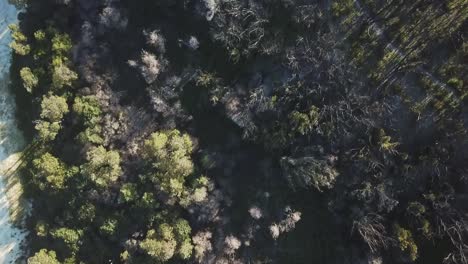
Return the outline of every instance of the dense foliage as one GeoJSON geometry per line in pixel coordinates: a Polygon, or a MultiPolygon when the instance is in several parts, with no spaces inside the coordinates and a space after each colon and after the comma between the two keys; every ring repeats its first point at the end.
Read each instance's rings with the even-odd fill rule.
{"type": "Polygon", "coordinates": [[[12,86],[17,96],[21,126],[32,142],[24,152],[21,172],[24,188],[33,205],[29,218],[30,263],[370,263],[468,263],[468,114],[467,110],[468,4],[465,0],[330,0],[178,0],[36,0],[27,2],[18,25],[11,25],[13,40],[12,86]]]}

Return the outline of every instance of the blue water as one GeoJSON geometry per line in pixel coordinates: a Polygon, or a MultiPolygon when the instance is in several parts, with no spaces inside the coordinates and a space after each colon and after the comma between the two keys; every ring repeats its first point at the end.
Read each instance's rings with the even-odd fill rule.
{"type": "MultiPolygon", "coordinates": [[[[7,0],[0,0],[0,168],[2,172],[11,167],[12,161],[21,149],[24,144],[24,140],[16,125],[15,114],[15,101],[13,96],[8,88],[8,73],[10,65],[11,55],[11,51],[9,47],[11,40],[11,36],[7,25],[17,22],[17,17],[18,11],[14,6],[9,4],[7,0]]],[[[7,191],[10,193],[19,191],[11,186],[5,186],[4,175],[0,175],[0,264],[15,263],[22,255],[21,245],[25,239],[26,232],[14,226],[10,220],[10,212],[12,208],[7,198],[7,191]]]]}
{"type": "Polygon", "coordinates": [[[8,31],[8,25],[12,23],[16,23],[17,19],[17,15],[18,11],[14,6],[9,4],[7,0],[0,0],[0,74],[4,74],[9,68],[10,54],[9,44],[11,41],[11,37],[8,31]]]}

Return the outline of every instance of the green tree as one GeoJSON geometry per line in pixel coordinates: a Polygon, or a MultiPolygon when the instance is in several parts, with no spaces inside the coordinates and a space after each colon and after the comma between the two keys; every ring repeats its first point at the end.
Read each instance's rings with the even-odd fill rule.
{"type": "Polygon", "coordinates": [[[58,30],[50,26],[47,30],[49,35],[53,36],[50,42],[50,48],[52,51],[52,67],[54,68],[67,65],[69,61],[68,56],[69,58],[70,51],[72,47],[72,42],[68,34],[58,32],[58,30]]]}
{"type": "Polygon", "coordinates": [[[56,259],[56,255],[55,251],[49,251],[45,249],[42,249],[33,256],[29,258],[28,259],[28,264],[60,264],[60,262],[56,259]]]}
{"type": "Polygon", "coordinates": [[[140,248],[156,260],[162,262],[166,261],[170,259],[174,256],[176,250],[177,244],[174,236],[173,227],[167,224],[161,224],[157,231],[153,230],[148,231],[145,241],[144,239],[140,244],[140,248]]]}
{"type": "Polygon", "coordinates": [[[36,125],[35,128],[38,132],[40,140],[41,139],[44,141],[49,141],[54,140],[60,130],[61,127],[60,122],[50,122],[42,120],[39,120],[36,125]]]}
{"type": "Polygon", "coordinates": [[[62,227],[64,228],[53,229],[50,233],[53,238],[56,239],[60,240],[66,244],[69,249],[73,252],[75,252],[79,249],[80,240],[83,234],[82,230],[76,230],[68,228],[62,227]]]}
{"type": "MultiPolygon", "coordinates": [[[[34,45],[33,56],[34,60],[37,62],[44,62],[48,60],[49,60],[50,54],[50,50],[48,41],[46,33],[44,30],[38,30],[34,32],[34,38],[36,41],[34,45]]],[[[40,66],[44,66],[46,65],[42,65],[40,66]]]]}
{"type": "Polygon", "coordinates": [[[181,240],[190,237],[191,229],[191,228],[188,221],[184,219],[180,218],[175,222],[174,229],[175,227],[175,232],[179,240],[181,240]]]}
{"type": "Polygon", "coordinates": [[[82,167],[82,173],[90,178],[94,182],[98,185],[103,187],[107,186],[111,182],[115,182],[120,175],[122,171],[120,165],[120,156],[118,152],[112,150],[108,151],[102,146],[98,146],[100,147],[95,147],[88,151],[87,156],[87,161],[82,167]]]}
{"type": "Polygon", "coordinates": [[[193,249],[194,247],[191,241],[191,239],[187,239],[182,241],[178,248],[178,254],[180,258],[185,259],[185,260],[190,258],[192,255],[193,249]]]}
{"type": "Polygon", "coordinates": [[[83,118],[85,125],[90,126],[95,125],[99,120],[102,112],[101,111],[100,105],[98,100],[96,96],[84,96],[82,97],[76,97],[74,101],[73,107],[73,111],[83,118]]]}
{"type": "Polygon", "coordinates": [[[401,250],[406,252],[410,254],[409,255],[412,261],[416,260],[418,256],[418,248],[413,238],[411,231],[403,228],[397,225],[396,227],[396,231],[397,237],[399,244],[401,250]]]}
{"type": "Polygon", "coordinates": [[[33,160],[34,178],[34,182],[39,189],[44,190],[48,188],[55,190],[59,190],[65,188],[65,182],[67,177],[67,173],[65,165],[58,159],[49,153],[46,153],[41,156],[33,160]]]}
{"type": "Polygon", "coordinates": [[[15,24],[9,25],[9,27],[11,31],[13,40],[11,44],[10,42],[10,47],[13,49],[16,54],[24,56],[29,54],[31,50],[31,48],[29,44],[27,44],[28,39],[27,38],[20,30],[19,26],[15,24]]]}
{"type": "Polygon", "coordinates": [[[289,115],[289,120],[291,124],[292,128],[292,130],[299,133],[303,135],[307,134],[312,131],[312,129],[316,126],[317,126],[319,119],[319,110],[317,107],[313,106],[308,113],[303,113],[296,111],[291,112],[289,115]]]}
{"type": "Polygon", "coordinates": [[[176,239],[178,242],[178,247],[177,252],[179,256],[183,259],[187,259],[191,256],[193,248],[190,235],[191,235],[191,228],[187,220],[180,218],[175,222],[174,229],[174,231],[176,239]]]}
{"type": "Polygon", "coordinates": [[[139,245],[143,250],[158,261],[166,261],[172,258],[175,254],[184,260],[190,258],[193,250],[193,246],[191,240],[191,228],[189,224],[185,219],[179,218],[171,225],[167,223],[160,224],[157,230],[152,230],[148,231],[147,238],[139,245]]]}
{"type": "Polygon", "coordinates": [[[50,94],[51,95],[45,96],[43,98],[41,104],[41,112],[40,117],[48,121],[54,122],[58,122],[62,119],[65,114],[69,112],[69,110],[67,102],[65,98],[63,97],[50,94]]]}
{"type": "Polygon", "coordinates": [[[84,144],[90,143],[97,144],[101,144],[105,141],[104,140],[101,135],[102,129],[103,128],[99,125],[95,125],[85,129],[85,130],[78,135],[78,141],[84,144]]]}
{"type": "Polygon", "coordinates": [[[51,67],[52,71],[52,88],[56,89],[61,89],[66,86],[71,87],[74,81],[78,79],[77,73],[70,69],[68,64],[69,64],[68,56],[72,47],[72,43],[70,37],[66,34],[62,34],[53,29],[50,29],[54,35],[51,42],[52,56],[52,63],[51,67]]]}
{"type": "Polygon", "coordinates": [[[89,203],[86,203],[80,207],[78,211],[78,219],[82,221],[88,222],[92,222],[96,215],[96,208],[93,204],[89,203]]]}
{"type": "Polygon", "coordinates": [[[101,109],[100,104],[96,96],[83,96],[81,97],[76,97],[74,101],[73,107],[73,111],[79,116],[86,127],[84,131],[83,131],[78,135],[78,139],[81,143],[86,144],[88,143],[101,144],[103,143],[103,139],[101,136],[102,128],[99,124],[101,117],[102,112],[101,109]]]}
{"type": "Polygon", "coordinates": [[[379,131],[378,138],[380,150],[387,151],[391,153],[395,153],[397,152],[396,147],[400,144],[396,142],[392,142],[392,138],[386,134],[384,129],[380,129],[379,131]]]}
{"type": "Polygon", "coordinates": [[[36,40],[37,41],[44,41],[46,38],[46,33],[42,30],[36,30],[38,31],[34,32],[34,37],[36,40]]]}
{"type": "Polygon", "coordinates": [[[54,66],[52,72],[52,87],[55,89],[60,89],[66,86],[72,86],[73,82],[77,80],[78,76],[76,72],[72,71],[69,67],[62,63],[56,63],[59,65],[54,66]]]}
{"type": "Polygon", "coordinates": [[[419,218],[423,216],[426,211],[426,209],[424,205],[416,201],[409,203],[407,209],[407,213],[414,217],[419,218]]]}
{"type": "Polygon", "coordinates": [[[36,235],[40,237],[45,237],[47,236],[49,232],[48,231],[49,227],[48,227],[47,223],[41,220],[40,220],[36,223],[35,227],[36,235]]]}
{"type": "Polygon", "coordinates": [[[123,201],[128,202],[135,201],[138,197],[138,192],[135,184],[131,183],[125,183],[120,190],[120,197],[121,197],[123,201]]]}
{"type": "Polygon", "coordinates": [[[154,194],[150,192],[145,192],[141,198],[138,202],[138,205],[145,208],[155,208],[159,207],[159,205],[154,197],[154,194]]]}
{"type": "Polygon", "coordinates": [[[23,85],[28,92],[31,93],[32,93],[33,89],[38,85],[39,80],[34,74],[29,67],[25,67],[20,70],[20,77],[22,78],[23,84],[23,85]]]}
{"type": "Polygon", "coordinates": [[[68,105],[65,98],[60,96],[50,94],[47,96],[43,96],[41,104],[41,112],[40,117],[43,119],[38,121],[35,127],[38,132],[41,139],[45,141],[49,141],[54,139],[58,133],[61,127],[61,122],[64,115],[69,112],[68,105]]]}
{"type": "Polygon", "coordinates": [[[72,43],[70,38],[68,34],[64,34],[56,33],[54,37],[52,39],[52,50],[55,54],[64,56],[68,54],[70,51],[72,47],[72,43]]]}
{"type": "Polygon", "coordinates": [[[101,233],[107,235],[107,236],[111,236],[114,235],[117,228],[118,221],[115,219],[107,219],[100,227],[99,229],[101,233]]]}
{"type": "Polygon", "coordinates": [[[153,167],[156,171],[150,175],[150,180],[160,185],[162,189],[172,195],[179,197],[183,193],[185,180],[193,171],[194,167],[190,156],[193,150],[191,138],[186,134],[182,134],[177,130],[173,130],[169,131],[159,132],[154,133],[145,141],[143,151],[143,156],[153,167]]]}

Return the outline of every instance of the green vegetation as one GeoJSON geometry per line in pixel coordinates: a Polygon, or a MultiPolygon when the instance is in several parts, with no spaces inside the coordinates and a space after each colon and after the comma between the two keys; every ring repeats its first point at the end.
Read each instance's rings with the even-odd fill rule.
{"type": "Polygon", "coordinates": [[[184,186],[185,180],[193,171],[193,164],[190,157],[192,150],[192,143],[188,135],[182,134],[176,130],[171,131],[163,132],[158,132],[151,134],[150,138],[145,141],[142,155],[151,165],[156,170],[148,175],[148,176],[151,181],[161,186],[161,189],[173,196],[177,197],[181,197],[184,191],[184,186]]]}
{"type": "Polygon", "coordinates": [[[317,126],[319,118],[319,111],[318,107],[312,106],[311,110],[307,113],[302,113],[297,111],[293,111],[289,116],[290,121],[292,126],[292,130],[298,132],[303,135],[307,134],[316,126],[317,126]]]}
{"type": "Polygon", "coordinates": [[[46,249],[42,249],[38,252],[32,257],[28,259],[28,264],[60,264],[60,263],[56,258],[56,253],[53,251],[47,251],[46,249]]]}
{"type": "Polygon", "coordinates": [[[41,104],[41,113],[40,115],[41,119],[37,122],[36,126],[36,130],[38,130],[39,136],[43,141],[49,141],[54,139],[58,133],[61,127],[61,123],[63,116],[69,112],[68,105],[65,98],[50,94],[47,96],[43,96],[41,104]]]}
{"type": "Polygon", "coordinates": [[[24,56],[29,54],[31,49],[30,45],[26,43],[28,40],[26,36],[22,33],[17,25],[10,25],[9,28],[11,30],[12,34],[13,41],[10,45],[10,46],[14,51],[16,54],[24,56]]]}
{"type": "Polygon", "coordinates": [[[83,120],[84,124],[87,126],[94,126],[98,123],[101,116],[102,111],[101,111],[98,99],[94,96],[85,96],[83,97],[76,97],[73,106],[73,111],[79,115],[83,120]]]}
{"type": "Polygon", "coordinates": [[[18,24],[10,26],[13,38],[12,89],[16,94],[19,122],[31,136],[19,168],[25,191],[34,204],[26,223],[31,231],[29,263],[142,263],[383,263],[466,264],[468,239],[466,198],[468,162],[467,97],[467,29],[468,7],[465,1],[340,0],[328,2],[271,0],[113,1],[102,2],[41,0],[28,2],[18,24]]]}
{"type": "Polygon", "coordinates": [[[99,146],[91,149],[87,152],[87,158],[86,156],[88,162],[83,165],[81,169],[83,174],[88,177],[99,186],[106,186],[113,182],[115,182],[122,172],[120,165],[120,156],[118,152],[113,150],[107,151],[103,146],[99,146]]]}
{"type": "Polygon", "coordinates": [[[65,187],[65,183],[67,175],[67,171],[64,164],[59,160],[53,156],[49,153],[45,153],[40,157],[33,160],[35,183],[41,190],[47,190],[45,189],[56,190],[62,189],[65,187]]]}
{"type": "Polygon", "coordinates": [[[145,252],[157,261],[162,262],[166,261],[172,258],[175,254],[179,255],[181,259],[187,259],[191,257],[193,247],[190,240],[191,229],[187,221],[182,219],[180,219],[175,222],[173,226],[164,223],[159,226],[157,230],[149,230],[144,241],[139,245],[145,252]]]}
{"type": "Polygon", "coordinates": [[[399,244],[401,250],[404,251],[408,252],[410,257],[412,261],[416,260],[418,256],[418,248],[414,240],[410,231],[399,226],[396,226],[396,231],[399,244]]]}
{"type": "Polygon", "coordinates": [[[30,68],[26,67],[24,68],[22,68],[20,72],[20,75],[23,81],[23,85],[28,92],[32,94],[32,90],[37,86],[39,81],[38,79],[33,73],[30,68]]]}

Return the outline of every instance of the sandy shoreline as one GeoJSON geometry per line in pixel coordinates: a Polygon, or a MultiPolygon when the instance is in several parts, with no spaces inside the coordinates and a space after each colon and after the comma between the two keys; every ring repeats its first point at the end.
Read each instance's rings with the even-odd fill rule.
{"type": "Polygon", "coordinates": [[[16,227],[21,228],[25,228],[25,218],[30,210],[29,211],[30,205],[27,200],[23,196],[23,191],[19,176],[16,171],[21,164],[20,158],[22,153],[20,152],[9,155],[5,160],[0,162],[0,170],[1,180],[3,181],[5,194],[8,202],[10,220],[16,227]]]}
{"type": "Polygon", "coordinates": [[[23,197],[23,192],[19,177],[16,173],[16,168],[20,165],[19,158],[22,153],[15,153],[0,162],[0,171],[1,175],[0,180],[0,193],[1,191],[0,200],[0,263],[15,263],[20,260],[21,260],[24,255],[24,247],[27,245],[25,239],[28,232],[25,226],[25,218],[29,210],[29,204],[23,197]]]}

